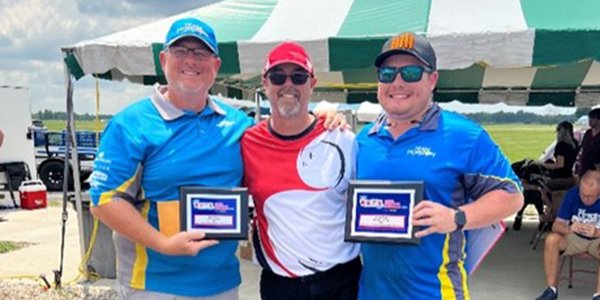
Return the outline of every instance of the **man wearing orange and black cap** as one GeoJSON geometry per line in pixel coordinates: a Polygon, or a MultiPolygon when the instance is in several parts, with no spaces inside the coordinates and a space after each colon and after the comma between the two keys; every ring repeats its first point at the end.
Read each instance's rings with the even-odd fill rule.
{"type": "Polygon", "coordinates": [[[273,49],[266,60],[262,83],[271,104],[272,117],[247,131],[242,139],[242,151],[245,169],[244,182],[255,201],[256,215],[253,237],[256,257],[263,269],[261,276],[260,291],[263,300],[307,300],[311,299],[352,300],[356,298],[361,267],[358,244],[344,243],[344,232],[347,185],[354,172],[355,151],[354,136],[351,132],[337,130],[327,131],[324,126],[324,119],[316,117],[308,112],[309,99],[317,81],[310,58],[303,47],[295,43],[283,43],[273,49]]]}
{"type": "Polygon", "coordinates": [[[483,227],[499,221],[519,210],[523,202],[520,185],[507,160],[485,131],[478,125],[457,114],[441,110],[431,99],[438,79],[436,53],[426,37],[410,33],[403,33],[388,40],[375,60],[378,82],[378,99],[385,113],[372,124],[366,126],[358,136],[357,180],[424,181],[424,199],[413,209],[410,221],[413,225],[423,228],[414,235],[421,240],[419,246],[410,246],[370,243],[363,243],[361,247],[364,268],[360,278],[359,299],[452,299],[461,300],[470,298],[467,286],[467,270],[465,266],[465,230],[483,227]]]}

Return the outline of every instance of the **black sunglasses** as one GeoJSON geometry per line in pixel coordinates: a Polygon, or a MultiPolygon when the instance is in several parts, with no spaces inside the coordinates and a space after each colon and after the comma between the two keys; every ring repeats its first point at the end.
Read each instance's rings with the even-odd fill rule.
{"type": "Polygon", "coordinates": [[[409,65],[402,67],[393,67],[387,66],[381,67],[377,69],[377,75],[379,83],[392,83],[395,79],[398,73],[404,81],[408,83],[412,83],[420,81],[424,72],[433,72],[430,68],[418,65],[409,65]]]}
{"type": "Polygon", "coordinates": [[[307,79],[311,77],[311,75],[307,73],[294,73],[290,75],[282,73],[268,73],[266,77],[270,80],[271,84],[276,85],[282,85],[286,82],[288,77],[291,78],[292,83],[295,85],[303,85],[309,80],[307,79]]]}

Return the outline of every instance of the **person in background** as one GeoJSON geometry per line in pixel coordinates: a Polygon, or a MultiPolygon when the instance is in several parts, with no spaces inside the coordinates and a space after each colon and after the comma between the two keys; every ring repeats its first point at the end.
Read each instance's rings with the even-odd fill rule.
{"type": "Polygon", "coordinates": [[[595,170],[600,171],[600,108],[592,109],[588,114],[588,120],[590,128],[586,132],[583,139],[581,147],[581,151],[579,159],[579,175],[585,174],[589,170],[595,170]]]}
{"type": "MultiPolygon", "coordinates": [[[[600,260],[600,201],[600,173],[590,170],[581,177],[579,186],[571,188],[564,199],[552,228],[552,232],[546,237],[544,252],[544,264],[546,279],[548,286],[536,300],[558,300],[558,269],[560,256],[569,256],[586,253],[600,260]]],[[[599,276],[596,291],[591,300],[600,300],[600,277],[599,276]]]]}

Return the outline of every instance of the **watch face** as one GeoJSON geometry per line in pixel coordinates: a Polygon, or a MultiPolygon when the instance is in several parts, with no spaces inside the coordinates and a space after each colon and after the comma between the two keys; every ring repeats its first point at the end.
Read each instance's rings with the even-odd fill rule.
{"type": "Polygon", "coordinates": [[[457,210],[455,214],[455,222],[458,227],[461,228],[466,224],[466,216],[463,210],[457,210]]]}

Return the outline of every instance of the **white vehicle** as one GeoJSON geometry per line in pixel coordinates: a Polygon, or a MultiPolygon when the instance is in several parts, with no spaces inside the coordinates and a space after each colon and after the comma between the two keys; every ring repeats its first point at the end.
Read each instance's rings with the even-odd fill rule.
{"type": "MultiPolygon", "coordinates": [[[[0,89],[0,129],[4,134],[4,140],[3,144],[0,148],[0,164],[4,164],[12,162],[18,162],[25,163],[29,170],[32,177],[35,177],[37,172],[33,142],[27,138],[28,128],[32,124],[31,117],[29,97],[29,91],[27,88],[2,86],[0,89]]],[[[0,206],[12,206],[13,201],[8,190],[8,178],[3,170],[0,174],[0,206]]]]}

